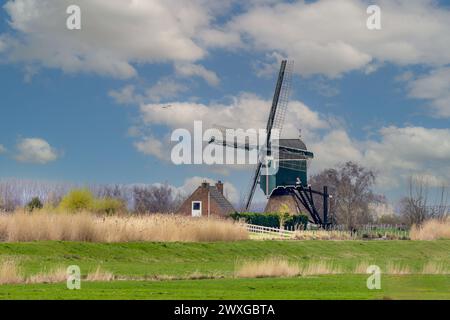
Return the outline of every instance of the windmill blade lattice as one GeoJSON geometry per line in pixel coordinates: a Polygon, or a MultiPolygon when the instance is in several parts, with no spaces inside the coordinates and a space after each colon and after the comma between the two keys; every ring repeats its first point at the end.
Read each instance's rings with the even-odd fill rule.
{"type": "Polygon", "coordinates": [[[291,60],[287,61],[282,85],[278,102],[278,104],[273,123],[272,130],[277,128],[280,132],[280,136],[284,124],[287,108],[291,92],[292,82],[292,76],[294,64],[294,61],[291,60]]]}

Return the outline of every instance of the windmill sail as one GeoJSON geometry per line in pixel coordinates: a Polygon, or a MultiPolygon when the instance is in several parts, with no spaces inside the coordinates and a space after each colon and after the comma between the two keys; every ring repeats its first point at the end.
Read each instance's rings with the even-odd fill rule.
{"type": "Polygon", "coordinates": [[[262,164],[263,163],[259,162],[255,165],[255,170],[251,181],[250,179],[250,184],[248,188],[248,192],[245,197],[244,200],[245,202],[243,207],[244,211],[249,211],[252,200],[257,186],[262,164]]]}
{"type": "MultiPolygon", "coordinates": [[[[293,65],[293,61],[282,60],[280,70],[270,111],[266,129],[267,135],[266,146],[268,154],[272,154],[271,146],[272,130],[275,129],[281,131],[284,121],[290,93],[293,65]]],[[[257,183],[263,163],[259,162],[251,181],[249,193],[247,196],[245,208],[247,212],[250,207],[253,198],[257,183]]]]}
{"type": "Polygon", "coordinates": [[[277,129],[281,131],[283,126],[288,103],[290,92],[291,86],[293,65],[293,61],[282,60],[281,66],[276,87],[268,120],[266,128],[267,132],[267,148],[270,148],[270,141],[272,134],[272,129],[277,129]]]}
{"type": "Polygon", "coordinates": [[[280,130],[280,135],[284,124],[285,118],[286,113],[291,91],[292,81],[292,75],[294,62],[290,60],[286,62],[286,68],[285,66],[283,81],[281,86],[281,90],[279,95],[278,102],[273,123],[272,130],[275,129],[280,130]]]}
{"type": "Polygon", "coordinates": [[[208,143],[212,143],[224,146],[225,147],[230,147],[238,149],[252,150],[258,147],[257,144],[251,143],[249,137],[243,137],[246,139],[243,141],[239,141],[235,135],[228,138],[227,131],[234,129],[220,125],[214,124],[214,129],[221,133],[220,134],[219,137],[213,137],[208,143]]]}

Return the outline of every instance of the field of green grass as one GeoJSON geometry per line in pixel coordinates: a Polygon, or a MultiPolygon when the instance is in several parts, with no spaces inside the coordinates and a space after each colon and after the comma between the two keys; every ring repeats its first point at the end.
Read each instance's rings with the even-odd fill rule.
{"type": "Polygon", "coordinates": [[[386,276],[382,278],[382,290],[367,290],[366,285],[366,275],[327,275],[325,276],[286,278],[228,279],[151,281],[82,282],[80,290],[69,290],[62,284],[9,285],[0,287],[0,299],[153,299],[183,299],[190,300],[227,299],[231,300],[240,299],[262,300],[266,299],[281,300],[324,299],[450,299],[450,276],[386,276]]]}
{"type": "Polygon", "coordinates": [[[218,279],[188,280],[163,280],[137,281],[121,280],[109,282],[82,282],[82,290],[67,290],[64,284],[25,284],[0,286],[0,299],[200,299],[380,299],[384,298],[401,299],[450,299],[450,275],[382,275],[382,290],[367,290],[366,285],[367,276],[351,274],[356,266],[363,262],[380,266],[382,270],[390,264],[408,267],[414,273],[419,273],[428,261],[450,266],[450,240],[434,241],[251,241],[200,243],[111,243],[51,242],[11,243],[0,243],[0,259],[15,259],[27,275],[58,267],[78,265],[84,275],[100,266],[118,277],[146,279],[164,276],[186,277],[194,273],[213,276],[218,279]],[[328,261],[340,266],[347,274],[284,278],[242,279],[233,278],[236,262],[252,259],[262,259],[274,256],[303,264],[319,261],[328,261]]]}

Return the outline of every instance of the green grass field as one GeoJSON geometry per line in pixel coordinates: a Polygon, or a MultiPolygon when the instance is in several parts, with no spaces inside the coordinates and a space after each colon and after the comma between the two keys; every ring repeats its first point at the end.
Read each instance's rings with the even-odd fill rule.
{"type": "Polygon", "coordinates": [[[387,276],[382,278],[382,290],[367,290],[366,285],[366,275],[328,275],[326,276],[286,278],[242,279],[186,280],[156,281],[125,281],[103,282],[82,282],[80,290],[69,290],[62,284],[16,285],[0,286],[0,299],[185,299],[189,300],[226,299],[248,299],[257,300],[272,299],[276,300],[319,299],[450,299],[450,278],[446,276],[387,276]]]}
{"type": "Polygon", "coordinates": [[[140,278],[148,278],[164,275],[183,277],[195,272],[224,278],[216,279],[194,280],[83,282],[81,290],[67,290],[64,284],[40,284],[6,285],[0,286],[0,299],[7,299],[279,299],[381,299],[385,298],[400,299],[450,299],[450,275],[382,275],[382,290],[367,290],[366,285],[366,275],[351,275],[352,270],[361,262],[379,265],[382,270],[390,263],[408,267],[418,273],[426,263],[431,261],[450,266],[450,240],[434,241],[254,241],[203,243],[120,243],[114,244],[62,242],[0,243],[0,259],[15,258],[27,275],[61,266],[79,265],[84,275],[93,270],[99,265],[104,269],[113,272],[116,276],[140,278]],[[299,264],[317,261],[330,261],[342,267],[349,274],[286,278],[242,279],[233,278],[236,262],[248,259],[263,259],[272,256],[284,257],[299,264]]]}

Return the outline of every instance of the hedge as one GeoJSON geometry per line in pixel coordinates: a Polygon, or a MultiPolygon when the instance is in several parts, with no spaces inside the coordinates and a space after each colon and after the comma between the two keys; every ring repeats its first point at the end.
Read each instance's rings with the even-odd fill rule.
{"type": "Polygon", "coordinates": [[[237,213],[231,214],[231,218],[235,220],[244,220],[246,223],[251,224],[269,227],[278,228],[280,227],[280,217],[284,218],[284,228],[289,229],[296,228],[305,229],[308,222],[308,217],[304,215],[294,215],[290,216],[285,214],[273,213],[259,213],[247,212],[245,213],[237,213]]]}

